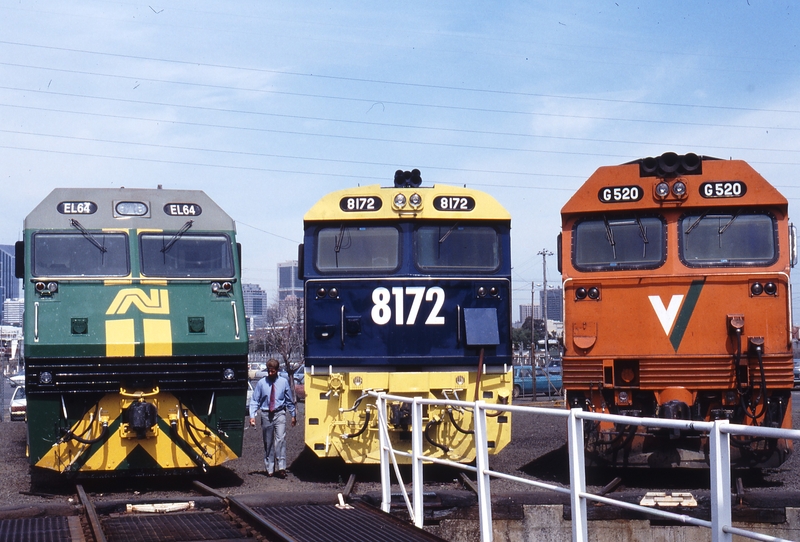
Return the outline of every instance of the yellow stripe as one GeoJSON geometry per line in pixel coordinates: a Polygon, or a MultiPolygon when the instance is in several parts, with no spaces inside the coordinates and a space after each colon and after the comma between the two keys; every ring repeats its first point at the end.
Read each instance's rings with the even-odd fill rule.
{"type": "Polygon", "coordinates": [[[139,282],[143,285],[155,285],[166,286],[168,282],[164,279],[143,279],[139,282]]]}
{"type": "Polygon", "coordinates": [[[123,285],[128,285],[132,284],[132,280],[130,279],[107,279],[105,280],[104,281],[104,285],[108,286],[123,285]]]}
{"type": "Polygon", "coordinates": [[[144,349],[145,356],[172,356],[172,345],[171,324],[170,320],[162,319],[143,319],[144,333],[144,349]]]}
{"type": "Polygon", "coordinates": [[[105,324],[106,334],[106,355],[109,357],[121,357],[134,356],[135,350],[134,319],[125,319],[123,320],[107,320],[105,324]]]}

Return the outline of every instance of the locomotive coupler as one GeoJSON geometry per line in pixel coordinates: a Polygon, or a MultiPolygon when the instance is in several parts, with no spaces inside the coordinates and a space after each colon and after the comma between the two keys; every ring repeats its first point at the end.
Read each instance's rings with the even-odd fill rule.
{"type": "Polygon", "coordinates": [[[147,433],[157,422],[157,411],[156,406],[141,399],[134,402],[123,411],[122,416],[123,423],[128,424],[129,430],[135,432],[137,439],[143,439],[147,437],[147,433]]]}

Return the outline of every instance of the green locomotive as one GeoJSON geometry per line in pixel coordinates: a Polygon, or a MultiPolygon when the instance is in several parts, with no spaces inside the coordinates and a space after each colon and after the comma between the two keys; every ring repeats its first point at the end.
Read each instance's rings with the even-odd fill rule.
{"type": "Polygon", "coordinates": [[[201,190],[123,189],[55,189],[25,219],[23,241],[16,243],[17,276],[24,279],[25,301],[24,320],[29,458],[32,467],[75,476],[122,474],[134,476],[170,472],[199,472],[241,456],[246,395],[248,342],[241,285],[240,249],[236,242],[234,221],[201,190]]]}

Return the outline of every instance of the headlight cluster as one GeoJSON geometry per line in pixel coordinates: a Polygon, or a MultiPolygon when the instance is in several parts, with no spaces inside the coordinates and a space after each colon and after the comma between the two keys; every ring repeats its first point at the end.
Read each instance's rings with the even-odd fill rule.
{"type": "Polygon", "coordinates": [[[499,288],[495,286],[488,287],[480,286],[477,290],[477,295],[480,299],[488,296],[496,298],[500,297],[499,296],[499,288]]]}
{"type": "Polygon", "coordinates": [[[50,282],[46,283],[41,281],[35,282],[35,291],[41,295],[46,296],[50,296],[58,291],[58,282],[50,282]]]}
{"type": "Polygon", "coordinates": [[[752,283],[750,287],[750,291],[753,296],[758,296],[764,294],[771,296],[775,296],[777,293],[777,285],[773,282],[768,282],[762,285],[763,284],[757,281],[752,283]]]}
{"type": "Polygon", "coordinates": [[[339,291],[335,286],[328,289],[320,285],[315,292],[317,300],[318,299],[329,297],[332,299],[339,299],[339,291]]]}
{"type": "Polygon", "coordinates": [[[586,299],[597,300],[600,298],[600,288],[593,286],[591,287],[578,287],[575,291],[575,300],[582,300],[586,299]]]}
{"type": "Polygon", "coordinates": [[[227,281],[221,283],[217,282],[213,282],[211,285],[212,292],[220,296],[227,295],[231,292],[232,288],[232,283],[227,281]]]}
{"type": "Polygon", "coordinates": [[[666,199],[671,193],[674,198],[681,199],[685,198],[687,195],[687,185],[681,180],[674,181],[671,187],[668,182],[663,180],[655,185],[655,195],[657,199],[666,199]]]}
{"type": "Polygon", "coordinates": [[[422,208],[423,201],[421,195],[415,192],[408,197],[403,193],[399,193],[394,196],[392,204],[395,210],[405,210],[410,209],[416,211],[422,208]]]}

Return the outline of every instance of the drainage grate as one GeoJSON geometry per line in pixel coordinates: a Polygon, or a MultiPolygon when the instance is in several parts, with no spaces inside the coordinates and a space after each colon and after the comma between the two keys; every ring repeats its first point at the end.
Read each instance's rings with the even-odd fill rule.
{"type": "Polygon", "coordinates": [[[246,538],[243,533],[232,526],[224,514],[217,512],[195,512],[182,514],[144,515],[109,517],[102,520],[102,526],[108,542],[159,542],[167,540],[176,542],[191,541],[241,539],[246,538]]]}
{"type": "Polygon", "coordinates": [[[54,542],[62,541],[69,542],[73,539],[71,532],[69,517],[44,517],[42,518],[27,518],[4,520],[0,520],[0,542],[29,542],[33,541],[54,542]]]}
{"type": "Polygon", "coordinates": [[[255,511],[266,520],[283,531],[291,534],[292,540],[299,542],[340,542],[344,540],[351,542],[415,542],[443,542],[442,539],[362,503],[356,503],[351,508],[339,509],[334,505],[302,505],[271,507],[254,507],[255,511]]]}

